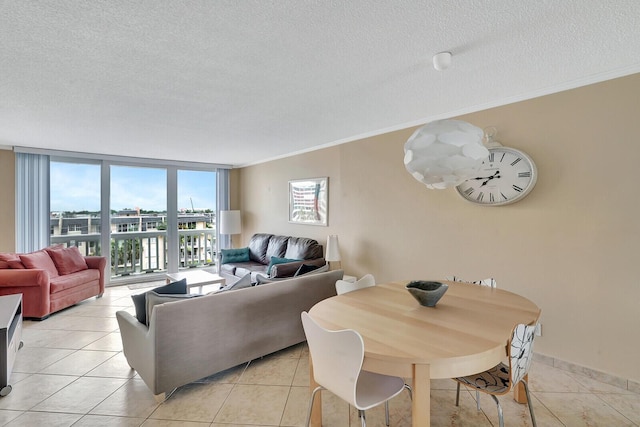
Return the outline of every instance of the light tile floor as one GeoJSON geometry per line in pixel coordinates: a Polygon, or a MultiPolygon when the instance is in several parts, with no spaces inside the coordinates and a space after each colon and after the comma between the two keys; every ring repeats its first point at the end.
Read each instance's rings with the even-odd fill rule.
{"type": "MultiPolygon", "coordinates": [[[[130,295],[144,290],[131,290],[124,286],[108,288],[103,298],[89,300],[56,314],[41,322],[25,321],[23,335],[24,347],[19,351],[12,378],[13,392],[0,400],[0,425],[15,426],[215,426],[300,426],[304,424],[309,396],[308,383],[308,353],[305,345],[301,344],[179,388],[167,401],[158,404],[144,383],[129,367],[123,355],[115,314],[117,310],[133,311],[130,295]]],[[[534,408],[539,426],[640,426],[640,398],[638,394],[539,363],[535,362],[530,374],[534,408]]],[[[433,380],[432,385],[432,426],[498,426],[497,413],[491,398],[481,395],[482,411],[476,411],[475,393],[463,390],[460,407],[455,406],[455,383],[451,380],[433,380]]],[[[325,426],[360,426],[356,411],[328,392],[323,392],[323,420],[325,426]]],[[[530,419],[526,406],[515,403],[509,395],[501,398],[507,426],[530,426],[530,419]]],[[[404,392],[390,402],[391,426],[411,426],[411,416],[409,395],[404,392]]],[[[384,426],[384,410],[380,407],[366,412],[368,426],[384,426]]]]}

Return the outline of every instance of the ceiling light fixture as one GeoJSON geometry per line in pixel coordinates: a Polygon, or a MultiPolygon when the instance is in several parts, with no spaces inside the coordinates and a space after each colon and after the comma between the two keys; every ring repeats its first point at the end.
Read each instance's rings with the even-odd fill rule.
{"type": "Polygon", "coordinates": [[[444,189],[456,186],[471,178],[475,177],[484,160],[489,156],[489,151],[483,144],[484,130],[469,123],[458,120],[438,120],[427,124],[416,130],[404,145],[404,163],[407,170],[417,180],[423,183],[430,189],[444,189]]]}
{"type": "Polygon", "coordinates": [[[451,64],[451,60],[452,56],[451,52],[441,52],[433,56],[433,65],[436,70],[440,71],[445,70],[449,68],[451,64]]]}

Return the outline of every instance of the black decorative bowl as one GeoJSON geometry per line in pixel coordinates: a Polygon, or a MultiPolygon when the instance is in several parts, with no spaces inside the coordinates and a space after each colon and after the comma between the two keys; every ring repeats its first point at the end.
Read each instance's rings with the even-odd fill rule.
{"type": "Polygon", "coordinates": [[[434,307],[447,290],[449,285],[440,282],[430,281],[412,281],[406,285],[406,288],[415,299],[423,306],[434,307]]]}

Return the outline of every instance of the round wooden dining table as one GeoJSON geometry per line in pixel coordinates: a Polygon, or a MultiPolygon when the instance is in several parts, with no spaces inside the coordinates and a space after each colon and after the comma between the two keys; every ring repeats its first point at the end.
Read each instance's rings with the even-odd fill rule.
{"type": "MultiPolygon", "coordinates": [[[[539,318],[540,310],[533,302],[519,295],[505,290],[458,282],[442,281],[450,287],[435,307],[423,307],[404,289],[408,281],[383,284],[332,297],[318,303],[310,309],[309,314],[321,325],[329,330],[354,329],[363,336],[365,355],[363,365],[364,370],[407,378],[411,378],[413,391],[412,412],[412,426],[430,426],[430,379],[453,378],[478,373],[493,367],[502,361],[507,353],[506,346],[515,325],[519,323],[531,324],[539,318]]],[[[317,396],[313,407],[311,425],[320,427],[322,422],[321,403],[317,396]]],[[[313,379],[313,366],[310,358],[311,390],[318,386],[313,379]]]]}

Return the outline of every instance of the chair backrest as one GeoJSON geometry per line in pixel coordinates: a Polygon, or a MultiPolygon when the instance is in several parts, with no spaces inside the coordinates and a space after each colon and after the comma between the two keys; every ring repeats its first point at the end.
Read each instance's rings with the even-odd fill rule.
{"type": "Polygon", "coordinates": [[[535,331],[537,322],[531,325],[521,324],[516,325],[513,331],[509,345],[509,356],[511,383],[511,387],[515,386],[528,373],[533,357],[533,344],[535,336],[535,331]]]}
{"type": "Polygon", "coordinates": [[[495,279],[493,278],[489,278],[480,280],[470,281],[464,280],[457,276],[450,276],[445,278],[447,280],[459,282],[470,283],[488,287],[495,288],[497,287],[497,283],[495,279]]]}
{"type": "Polygon", "coordinates": [[[368,287],[375,286],[375,280],[374,276],[370,274],[367,274],[355,282],[349,282],[344,280],[340,280],[336,281],[336,291],[338,295],[345,293],[351,292],[356,290],[368,287]]]}
{"type": "Polygon", "coordinates": [[[307,312],[302,312],[301,317],[303,326],[312,360],[314,378],[317,383],[352,405],[356,407],[356,386],[362,366],[364,355],[364,344],[361,336],[357,331],[349,329],[334,331],[327,330],[314,321],[307,312]]]}

